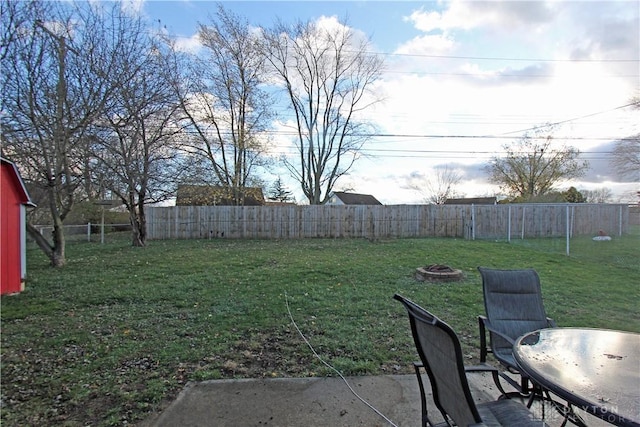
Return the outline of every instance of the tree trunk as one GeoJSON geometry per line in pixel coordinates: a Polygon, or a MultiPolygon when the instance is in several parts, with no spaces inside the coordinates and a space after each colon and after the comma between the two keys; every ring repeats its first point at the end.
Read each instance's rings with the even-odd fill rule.
{"type": "Polygon", "coordinates": [[[53,253],[51,259],[51,265],[54,267],[61,267],[65,265],[66,261],[65,252],[65,248],[66,242],[63,227],[61,223],[59,224],[54,224],[53,236],[54,242],[53,249],[53,253]]]}
{"type": "Polygon", "coordinates": [[[146,246],[146,221],[144,207],[144,203],[142,202],[137,205],[133,204],[131,205],[132,207],[130,211],[130,221],[132,228],[132,246],[137,247],[142,247],[146,246]]]}
{"type": "Polygon", "coordinates": [[[132,246],[137,247],[145,247],[144,237],[143,233],[141,233],[139,221],[135,213],[130,213],[130,221],[132,228],[132,246]]]}
{"type": "Polygon", "coordinates": [[[45,254],[50,260],[53,260],[53,250],[47,239],[33,226],[27,222],[26,226],[28,234],[32,237],[37,245],[45,254]]]}
{"type": "Polygon", "coordinates": [[[52,246],[46,238],[35,227],[28,223],[27,222],[26,227],[28,233],[34,240],[37,245],[45,254],[49,260],[51,266],[56,267],[64,266],[66,262],[65,251],[65,241],[64,234],[60,228],[54,228],[52,232],[53,239],[56,244],[52,246]]]}

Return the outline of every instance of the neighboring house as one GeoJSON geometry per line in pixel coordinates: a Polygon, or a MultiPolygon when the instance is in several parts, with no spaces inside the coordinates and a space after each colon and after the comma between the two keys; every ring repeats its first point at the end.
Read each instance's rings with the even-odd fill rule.
{"type": "Polygon", "coordinates": [[[34,206],[15,164],[6,159],[0,157],[0,272],[0,294],[8,294],[21,292],[24,288],[24,282],[26,274],[26,206],[34,206]]]}
{"type": "Polygon", "coordinates": [[[342,192],[332,192],[326,204],[331,205],[383,205],[376,198],[371,195],[363,194],[352,193],[342,192]]]}
{"type": "Polygon", "coordinates": [[[446,200],[444,204],[449,205],[497,205],[497,197],[479,197],[477,198],[451,198],[446,200]]]}
{"type": "Polygon", "coordinates": [[[237,205],[252,206],[261,206],[265,204],[264,196],[261,188],[257,187],[250,187],[244,188],[244,193],[239,196],[241,202],[237,203],[232,190],[228,187],[199,185],[179,185],[177,191],[176,206],[233,206],[237,205]]]}

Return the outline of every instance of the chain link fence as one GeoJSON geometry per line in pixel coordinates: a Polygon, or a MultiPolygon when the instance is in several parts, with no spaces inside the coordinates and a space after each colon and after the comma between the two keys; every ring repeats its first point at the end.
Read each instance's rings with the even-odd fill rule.
{"type": "MultiPolygon", "coordinates": [[[[112,242],[117,240],[130,239],[131,233],[131,224],[126,223],[116,224],[98,224],[86,223],[88,224],[70,225],[63,225],[66,242],[88,242],[101,243],[112,242]]],[[[35,225],[34,227],[38,230],[40,234],[48,238],[52,235],[54,227],[49,225],[35,225]]]]}

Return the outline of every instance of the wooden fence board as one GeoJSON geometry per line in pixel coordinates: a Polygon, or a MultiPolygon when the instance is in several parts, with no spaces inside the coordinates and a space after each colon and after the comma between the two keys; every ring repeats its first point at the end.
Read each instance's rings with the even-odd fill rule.
{"type": "Polygon", "coordinates": [[[412,205],[366,206],[333,205],[329,206],[197,206],[147,207],[148,239],[190,239],[223,237],[234,238],[361,238],[448,237],[490,239],[536,238],[565,236],[568,228],[571,235],[596,235],[600,229],[611,235],[626,233],[629,221],[629,207],[625,205],[601,204],[516,204],[512,205],[412,205]]]}

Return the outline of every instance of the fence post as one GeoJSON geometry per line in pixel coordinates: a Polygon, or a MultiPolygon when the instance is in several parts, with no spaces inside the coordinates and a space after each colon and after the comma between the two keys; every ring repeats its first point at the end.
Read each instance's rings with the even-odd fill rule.
{"type": "Polygon", "coordinates": [[[87,241],[90,242],[91,240],[91,224],[89,221],[87,224],[87,241]]]}
{"type": "Polygon", "coordinates": [[[104,232],[105,222],[105,218],[104,205],[102,208],[101,228],[101,244],[104,244],[104,232]]]}
{"type": "Polygon", "coordinates": [[[568,203],[566,206],[566,255],[569,256],[570,252],[570,225],[569,221],[570,217],[569,210],[570,210],[569,205],[568,203]]]}
{"type": "Polygon", "coordinates": [[[622,236],[622,216],[623,216],[622,212],[623,210],[621,204],[619,207],[619,236],[622,236]]]}
{"type": "Polygon", "coordinates": [[[510,244],[511,228],[511,206],[509,203],[508,208],[508,233],[507,240],[510,244]]]}
{"type": "Polygon", "coordinates": [[[570,236],[573,237],[573,234],[575,222],[575,210],[576,208],[573,204],[571,207],[571,223],[570,232],[570,236]]]}
{"type": "Polygon", "coordinates": [[[475,206],[473,203],[471,206],[471,213],[472,231],[472,240],[475,240],[475,225],[476,227],[475,220],[475,206]]]}

